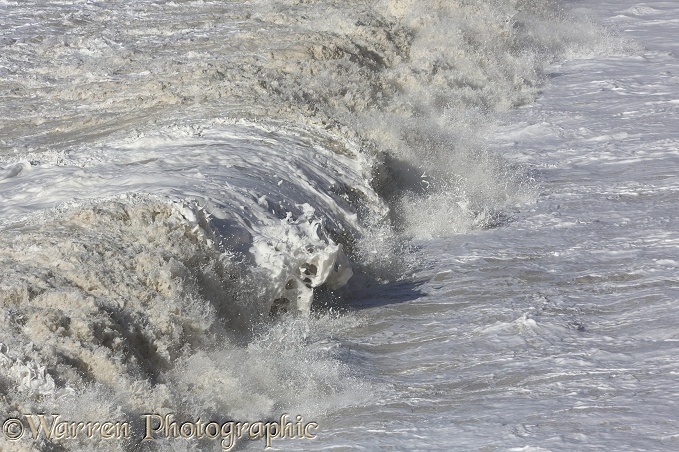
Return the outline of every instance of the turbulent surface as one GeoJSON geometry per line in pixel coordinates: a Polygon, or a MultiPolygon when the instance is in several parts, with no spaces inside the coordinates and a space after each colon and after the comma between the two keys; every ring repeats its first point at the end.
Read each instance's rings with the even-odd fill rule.
{"type": "Polygon", "coordinates": [[[116,133],[123,134],[194,117],[282,118],[335,130],[378,151],[389,151],[398,160],[417,166],[411,170],[394,171],[382,189],[388,197],[395,188],[421,191],[422,181],[444,185],[452,206],[457,230],[470,227],[481,210],[496,209],[525,200],[521,180],[513,180],[502,164],[479,152],[477,136],[487,114],[533,100],[545,65],[556,57],[590,51],[602,41],[596,29],[559,18],[548,2],[495,1],[477,2],[414,2],[396,0],[367,4],[361,1],[323,2],[82,2],[63,4],[36,2],[7,3],[2,59],[4,110],[0,125],[3,148],[17,155],[68,150],[116,133]]]}
{"type": "MultiPolygon", "coordinates": [[[[0,60],[0,304],[0,406],[7,417],[51,411],[73,420],[128,420],[141,432],[141,413],[174,413],[177,418],[258,421],[293,413],[321,423],[317,439],[274,443],[274,447],[451,450],[519,450],[664,447],[677,435],[672,417],[674,249],[670,208],[676,140],[671,133],[676,107],[675,47],[650,27],[676,28],[671,5],[598,5],[599,11],[616,11],[610,23],[650,47],[645,51],[589,23],[587,5],[513,0],[455,1],[81,1],[77,2],[1,1],[0,60]],[[352,312],[309,314],[312,302],[333,304],[353,299],[352,312]]],[[[220,449],[216,440],[144,441],[138,433],[123,442],[83,437],[55,442],[68,450],[189,450],[220,449]]],[[[54,450],[48,439],[12,441],[0,436],[4,449],[54,450]]],[[[263,447],[257,440],[237,447],[263,447]]]]}
{"type": "Polygon", "coordinates": [[[366,299],[368,323],[353,334],[359,344],[353,349],[391,389],[384,392],[380,403],[332,416],[332,421],[343,423],[329,443],[360,444],[364,451],[396,444],[404,450],[511,450],[515,451],[582,450],[676,450],[679,428],[677,413],[677,229],[677,129],[677,46],[672,37],[677,33],[679,10],[671,2],[615,2],[582,3],[580,13],[600,17],[609,27],[635,39],[645,48],[630,56],[577,60],[551,68],[551,81],[536,104],[521,110],[495,129],[495,146],[509,159],[532,166],[542,189],[535,206],[523,209],[507,227],[420,242],[424,252],[432,258],[430,268],[418,274],[427,281],[418,285],[400,284],[366,299]]]}

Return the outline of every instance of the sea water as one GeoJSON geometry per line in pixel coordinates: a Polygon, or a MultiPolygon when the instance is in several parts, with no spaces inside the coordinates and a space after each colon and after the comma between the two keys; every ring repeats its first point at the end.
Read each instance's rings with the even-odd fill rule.
{"type": "Polygon", "coordinates": [[[333,450],[672,450],[677,434],[675,343],[676,241],[674,235],[677,90],[675,43],[679,12],[672,3],[511,1],[183,1],[83,2],[1,1],[0,242],[0,379],[4,450],[216,450],[232,449],[333,450]]]}

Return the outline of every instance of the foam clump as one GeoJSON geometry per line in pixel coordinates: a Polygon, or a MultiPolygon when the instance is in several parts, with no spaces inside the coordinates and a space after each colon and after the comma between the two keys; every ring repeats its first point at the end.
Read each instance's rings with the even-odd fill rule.
{"type": "Polygon", "coordinates": [[[0,366],[3,370],[7,379],[13,381],[18,392],[28,393],[40,395],[54,395],[58,393],[55,382],[51,375],[46,372],[46,367],[40,365],[33,361],[22,362],[19,359],[9,356],[9,350],[6,344],[0,343],[0,366]]]}
{"type": "Polygon", "coordinates": [[[325,284],[331,290],[338,289],[347,283],[354,273],[341,244],[337,244],[325,235],[322,219],[315,217],[315,210],[308,203],[300,206],[304,212],[296,220],[290,212],[276,225],[271,226],[262,231],[262,237],[255,239],[252,249],[258,268],[268,269],[274,288],[270,312],[282,312],[293,308],[308,315],[313,299],[313,289],[325,284]]]}

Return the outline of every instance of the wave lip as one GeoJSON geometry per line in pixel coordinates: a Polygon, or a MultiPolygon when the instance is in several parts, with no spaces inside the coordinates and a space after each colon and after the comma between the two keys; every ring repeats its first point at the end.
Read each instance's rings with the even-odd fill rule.
{"type": "Polygon", "coordinates": [[[359,236],[362,228],[357,215],[358,199],[380,207],[380,200],[370,187],[364,166],[368,164],[366,158],[358,155],[339,155],[322,147],[316,137],[297,131],[283,130],[242,122],[214,122],[198,127],[171,127],[158,134],[109,144],[105,147],[82,154],[74,153],[58,167],[42,164],[34,171],[25,172],[17,171],[2,208],[6,222],[18,211],[39,213],[46,204],[59,205],[70,210],[92,201],[81,196],[86,193],[93,199],[120,199],[131,193],[145,193],[173,201],[178,214],[191,227],[202,229],[207,240],[222,252],[240,255],[242,260],[251,262],[259,271],[267,272],[271,283],[271,302],[264,310],[269,311],[276,299],[276,309],[294,309],[308,313],[313,296],[313,289],[326,283],[332,290],[344,285],[353,274],[344,247],[352,244],[335,241],[359,236]],[[346,193],[350,191],[355,195],[350,200],[346,193]]]}

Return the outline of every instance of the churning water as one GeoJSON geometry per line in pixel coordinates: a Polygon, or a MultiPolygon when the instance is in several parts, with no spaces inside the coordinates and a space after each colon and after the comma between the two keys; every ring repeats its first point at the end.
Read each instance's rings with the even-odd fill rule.
{"type": "Polygon", "coordinates": [[[677,340],[677,236],[676,232],[678,69],[672,35],[679,25],[679,9],[670,3],[493,0],[259,1],[0,1],[0,406],[3,414],[2,450],[303,450],[498,450],[671,449],[679,434],[677,340]]]}

